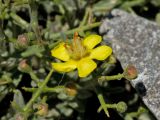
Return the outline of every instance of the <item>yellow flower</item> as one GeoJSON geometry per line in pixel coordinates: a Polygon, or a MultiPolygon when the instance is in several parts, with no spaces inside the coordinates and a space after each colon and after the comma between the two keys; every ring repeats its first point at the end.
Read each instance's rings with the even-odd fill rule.
{"type": "Polygon", "coordinates": [[[73,39],[72,44],[70,44],[70,45],[63,42],[61,43],[57,46],[51,51],[52,56],[61,60],[65,62],[56,63],[52,63],[52,66],[56,71],[61,72],[68,72],[72,71],[77,68],[78,69],[78,73],[80,77],[85,77],[89,75],[97,66],[97,65],[93,60],[93,59],[100,60],[104,60],[109,57],[112,53],[112,49],[108,46],[104,45],[94,48],[97,45],[102,41],[102,37],[98,35],[91,35],[87,37],[82,40],[81,39],[78,35],[78,33],[76,32],[73,39]]]}

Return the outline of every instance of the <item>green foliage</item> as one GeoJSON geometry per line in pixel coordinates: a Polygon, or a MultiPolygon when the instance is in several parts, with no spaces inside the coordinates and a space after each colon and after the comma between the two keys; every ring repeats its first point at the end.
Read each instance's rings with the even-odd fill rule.
{"type": "MultiPolygon", "coordinates": [[[[122,86],[118,87],[109,82],[99,85],[97,74],[101,76],[101,73],[110,73],[115,66],[115,62],[104,61],[104,63],[99,63],[99,68],[93,74],[86,78],[82,79],[78,78],[76,72],[67,73],[63,75],[55,72],[51,78],[52,73],[47,74],[51,69],[50,63],[56,60],[51,57],[50,52],[58,43],[67,39],[70,39],[74,32],[78,31],[82,37],[92,33],[96,33],[97,28],[101,23],[102,18],[109,14],[112,9],[117,8],[123,9],[136,14],[134,8],[138,7],[141,12],[148,10],[150,13],[148,5],[152,5],[159,10],[160,4],[159,0],[94,0],[0,0],[0,102],[3,103],[7,99],[11,102],[11,106],[5,108],[5,112],[2,113],[0,119],[5,120],[14,120],[13,115],[17,119],[26,119],[28,118],[33,120],[40,119],[50,120],[57,119],[69,119],[73,117],[72,115],[77,112],[77,116],[73,119],[83,120],[85,118],[84,114],[87,101],[100,91],[105,96],[100,98],[103,104],[101,107],[105,110],[106,114],[108,115],[108,108],[115,108],[119,105],[115,106],[115,104],[110,104],[107,109],[105,102],[105,98],[107,98],[109,103],[116,100],[109,97],[115,94],[123,94],[124,91],[128,92],[132,99],[133,95],[122,86]],[[39,116],[35,114],[35,109],[33,108],[33,104],[41,103],[44,95],[48,96],[46,102],[49,106],[48,115],[44,116],[39,116]],[[71,82],[75,83],[77,95],[75,96],[68,96],[66,93],[66,84],[71,82]],[[22,60],[26,60],[29,70],[30,71],[19,70],[19,64],[22,60]],[[24,40],[19,40],[19,36],[22,36],[25,35],[27,42],[24,40]],[[30,97],[26,96],[26,92],[30,94],[30,97]],[[11,94],[13,94],[11,98],[6,97],[11,94]],[[27,102],[29,98],[31,101],[27,102]]],[[[125,103],[124,106],[116,111],[122,116],[126,116],[118,111],[127,113],[125,103]]],[[[157,23],[159,23],[159,13],[155,13],[157,23]]],[[[140,117],[140,113],[144,113],[145,111],[137,112],[140,117]]],[[[128,117],[132,119],[132,114],[128,117]]],[[[126,101],[125,100],[125,96],[122,100],[126,101]]],[[[125,83],[123,84],[127,85],[129,84],[125,83]]]]}

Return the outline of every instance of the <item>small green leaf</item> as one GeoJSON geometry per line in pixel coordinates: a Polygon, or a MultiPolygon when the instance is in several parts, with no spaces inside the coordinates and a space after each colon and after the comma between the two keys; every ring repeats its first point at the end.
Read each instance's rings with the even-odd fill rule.
{"type": "Polygon", "coordinates": [[[21,108],[23,108],[25,105],[24,99],[22,94],[20,90],[15,90],[14,93],[13,102],[14,100],[15,104],[21,108]]]}
{"type": "Polygon", "coordinates": [[[37,45],[33,45],[29,47],[28,47],[26,51],[22,52],[21,55],[23,57],[28,57],[34,55],[39,56],[37,57],[42,57],[42,52],[46,51],[45,50],[43,46],[37,45]]]}
{"type": "Polygon", "coordinates": [[[151,0],[151,2],[153,5],[157,7],[160,6],[160,0],[151,0]]]}
{"type": "Polygon", "coordinates": [[[106,14],[106,12],[112,9],[118,4],[121,2],[118,0],[100,0],[100,1],[93,5],[93,10],[97,15],[104,14],[102,13],[106,14]]]}
{"type": "Polygon", "coordinates": [[[156,16],[156,21],[159,26],[160,24],[160,13],[157,13],[156,16]]]}

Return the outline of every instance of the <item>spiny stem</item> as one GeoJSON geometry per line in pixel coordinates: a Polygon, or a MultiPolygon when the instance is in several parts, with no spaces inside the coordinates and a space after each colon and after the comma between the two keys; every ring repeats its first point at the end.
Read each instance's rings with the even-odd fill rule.
{"type": "Polygon", "coordinates": [[[49,80],[51,76],[54,71],[52,68],[51,70],[45,79],[42,83],[37,90],[36,92],[35,90],[35,92],[30,100],[23,109],[23,111],[27,113],[31,106],[34,102],[40,95],[42,92],[44,87],[45,87],[49,80]]]}
{"type": "MultiPolygon", "coordinates": [[[[57,92],[61,91],[65,89],[65,86],[56,86],[52,88],[48,87],[44,87],[42,92],[44,93],[47,92],[57,92]]],[[[34,92],[39,88],[30,88],[25,87],[21,88],[28,92],[34,92]]]]}
{"type": "MultiPolygon", "coordinates": [[[[67,35],[72,34],[76,31],[79,32],[91,29],[97,27],[102,23],[100,22],[97,22],[84,26],[72,29],[65,32],[63,33],[67,35]]],[[[61,35],[61,33],[57,33],[53,34],[54,33],[49,33],[48,37],[45,39],[49,39],[47,38],[52,39],[56,39],[60,37],[61,35]]],[[[46,36],[47,36],[47,35],[46,34],[46,36]]]]}

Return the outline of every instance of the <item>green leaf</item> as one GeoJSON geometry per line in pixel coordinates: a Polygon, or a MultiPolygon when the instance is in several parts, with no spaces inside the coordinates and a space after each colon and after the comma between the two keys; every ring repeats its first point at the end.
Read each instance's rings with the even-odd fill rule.
{"type": "Polygon", "coordinates": [[[108,11],[112,9],[118,4],[120,3],[120,0],[102,0],[93,5],[93,11],[95,12],[99,12],[96,14],[102,14],[103,11],[106,15],[106,11],[108,11]]]}
{"type": "Polygon", "coordinates": [[[154,6],[159,7],[160,5],[160,0],[151,0],[151,2],[154,6]]]}
{"type": "Polygon", "coordinates": [[[25,105],[24,99],[22,94],[20,90],[16,90],[15,89],[14,94],[13,100],[18,107],[19,105],[19,108],[23,108],[25,105]]]}
{"type": "Polygon", "coordinates": [[[0,86],[0,103],[2,101],[5,96],[9,93],[9,91],[6,86],[0,86]]]}
{"type": "Polygon", "coordinates": [[[92,96],[92,93],[86,90],[84,91],[85,90],[81,90],[80,92],[79,90],[78,97],[80,99],[86,99],[92,96]]]}
{"type": "Polygon", "coordinates": [[[160,13],[157,13],[156,16],[156,21],[159,26],[160,24],[160,13]]]}
{"type": "Polygon", "coordinates": [[[23,57],[28,57],[34,55],[39,56],[37,57],[42,57],[43,56],[42,53],[43,52],[45,51],[44,47],[39,45],[33,45],[29,47],[28,47],[26,51],[22,52],[21,55],[23,57]]]}
{"type": "Polygon", "coordinates": [[[21,74],[17,77],[19,78],[14,78],[13,80],[13,84],[16,86],[18,86],[19,83],[22,79],[22,74],[21,74]]]}

